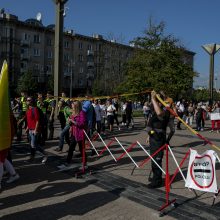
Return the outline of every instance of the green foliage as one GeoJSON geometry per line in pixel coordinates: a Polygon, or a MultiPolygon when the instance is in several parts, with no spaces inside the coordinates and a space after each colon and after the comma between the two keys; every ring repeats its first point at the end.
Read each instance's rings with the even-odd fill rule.
{"type": "MultiPolygon", "coordinates": [[[[194,90],[192,96],[192,100],[196,101],[194,102],[209,101],[209,90],[207,89],[197,89],[199,90],[194,90]]],[[[213,93],[213,97],[214,101],[219,101],[220,99],[220,94],[215,91],[213,93]]]]}
{"type": "Polygon", "coordinates": [[[37,80],[33,77],[31,72],[27,72],[23,74],[18,80],[17,92],[19,95],[21,91],[27,91],[29,95],[30,94],[33,94],[37,92],[38,86],[37,80]]]}
{"type": "Polygon", "coordinates": [[[186,95],[188,91],[192,88],[193,78],[196,74],[189,65],[184,62],[184,48],[180,45],[179,40],[170,35],[164,36],[164,30],[165,26],[163,22],[162,22],[157,25],[153,25],[151,19],[149,22],[148,29],[144,32],[144,36],[136,38],[133,42],[136,47],[138,48],[134,56],[128,63],[125,72],[126,77],[123,83],[118,86],[116,91],[121,93],[126,92],[139,92],[147,89],[148,88],[152,88],[157,91],[163,90],[172,97],[177,98],[182,95],[186,95]]]}

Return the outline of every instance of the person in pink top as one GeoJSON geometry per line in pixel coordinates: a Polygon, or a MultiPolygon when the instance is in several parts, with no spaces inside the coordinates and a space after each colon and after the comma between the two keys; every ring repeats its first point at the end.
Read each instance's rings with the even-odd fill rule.
{"type": "MultiPolygon", "coordinates": [[[[71,162],[76,145],[78,144],[81,155],[83,158],[83,148],[85,148],[85,142],[84,144],[85,138],[84,130],[86,126],[86,114],[83,110],[82,112],[82,106],[80,102],[78,101],[74,101],[72,104],[72,106],[74,114],[70,117],[69,122],[71,125],[70,132],[71,138],[70,145],[66,161],[66,163],[58,167],[61,169],[62,169],[69,166],[71,162]]],[[[86,163],[86,154],[85,156],[85,165],[86,163]]]]}

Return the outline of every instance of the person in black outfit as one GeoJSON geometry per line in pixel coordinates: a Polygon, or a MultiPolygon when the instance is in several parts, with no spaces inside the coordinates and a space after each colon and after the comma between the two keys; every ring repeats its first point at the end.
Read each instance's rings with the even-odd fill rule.
{"type": "Polygon", "coordinates": [[[132,116],[132,102],[130,99],[127,103],[126,109],[125,110],[126,114],[126,118],[127,122],[126,121],[126,126],[128,129],[131,122],[132,116]]]}
{"type": "MultiPolygon", "coordinates": [[[[151,95],[151,100],[152,104],[151,109],[152,113],[148,123],[147,126],[148,136],[149,134],[147,141],[149,143],[150,147],[150,153],[151,155],[155,152],[166,143],[166,130],[170,115],[169,111],[164,108],[163,108],[161,104],[157,102],[156,97],[156,92],[152,90],[151,95]]],[[[148,188],[154,188],[161,187],[162,185],[162,172],[156,164],[152,161],[151,160],[151,164],[153,176],[150,180],[151,182],[152,183],[148,184],[148,188]]],[[[162,150],[153,157],[154,159],[161,168],[162,166],[162,160],[164,152],[162,150]]]]}

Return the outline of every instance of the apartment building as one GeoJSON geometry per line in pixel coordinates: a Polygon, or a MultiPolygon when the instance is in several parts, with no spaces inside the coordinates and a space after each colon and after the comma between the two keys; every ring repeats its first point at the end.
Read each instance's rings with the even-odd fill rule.
{"type": "MultiPolygon", "coordinates": [[[[63,63],[62,84],[61,88],[69,94],[71,88],[74,96],[80,93],[84,93],[91,90],[95,79],[101,79],[103,90],[109,93],[123,80],[123,64],[134,55],[134,47],[117,43],[113,40],[105,40],[101,35],[95,34],[91,37],[78,34],[71,30],[64,32],[63,43],[63,63]]],[[[8,62],[9,66],[9,79],[11,88],[16,88],[19,77],[26,72],[31,72],[33,76],[38,83],[39,87],[42,91],[47,91],[48,82],[51,77],[53,78],[54,68],[54,49],[56,45],[54,45],[55,33],[54,34],[55,25],[44,26],[40,19],[28,19],[25,21],[20,21],[17,16],[3,12],[0,13],[0,64],[5,58],[8,62]]],[[[193,59],[194,53],[190,51],[186,51],[185,61],[193,67],[193,59]]]]}
{"type": "MultiPolygon", "coordinates": [[[[30,71],[39,84],[39,88],[46,90],[48,79],[54,74],[54,40],[55,36],[54,31],[55,26],[53,25],[44,26],[40,20],[34,19],[28,19],[25,21],[20,21],[17,16],[4,13],[0,13],[0,62],[2,63],[5,58],[8,62],[9,66],[9,77],[11,88],[16,87],[19,77],[24,73],[30,71]]],[[[97,77],[104,74],[105,78],[105,84],[110,83],[113,77],[119,82],[122,80],[122,66],[133,54],[134,48],[126,45],[119,44],[113,41],[104,40],[101,35],[96,34],[91,37],[77,34],[70,30],[64,33],[63,42],[63,62],[62,89],[69,93],[72,80],[72,88],[74,93],[80,93],[92,88],[92,84],[97,77]]]]}

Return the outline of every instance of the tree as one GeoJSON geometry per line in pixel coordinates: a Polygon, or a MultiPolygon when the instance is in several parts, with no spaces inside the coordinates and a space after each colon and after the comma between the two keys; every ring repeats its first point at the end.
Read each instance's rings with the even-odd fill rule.
{"type": "Polygon", "coordinates": [[[193,81],[193,77],[196,75],[191,66],[184,61],[184,55],[185,49],[180,43],[180,41],[171,35],[164,35],[165,24],[161,22],[157,25],[153,24],[152,20],[149,19],[148,29],[145,30],[143,37],[138,37],[132,42],[136,48],[136,52],[134,56],[128,63],[125,72],[125,78],[124,82],[118,86],[116,92],[137,92],[142,91],[148,88],[152,88],[157,91],[163,90],[169,95],[177,99],[179,95],[180,96],[186,95],[188,91],[192,88],[193,81]]]}
{"type": "Polygon", "coordinates": [[[38,88],[38,84],[35,78],[33,77],[31,72],[27,72],[23,74],[18,80],[17,94],[18,93],[19,93],[24,90],[28,92],[28,94],[32,94],[36,93],[38,88]]]}
{"type": "MultiPolygon", "coordinates": [[[[197,102],[205,101],[209,101],[209,90],[207,89],[196,89],[198,90],[194,90],[192,96],[192,98],[191,99],[197,102]]],[[[215,101],[219,101],[220,99],[220,95],[217,91],[213,91],[213,97],[215,101]]]]}

